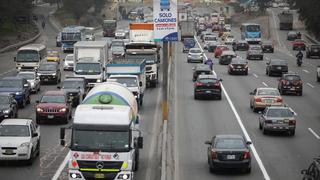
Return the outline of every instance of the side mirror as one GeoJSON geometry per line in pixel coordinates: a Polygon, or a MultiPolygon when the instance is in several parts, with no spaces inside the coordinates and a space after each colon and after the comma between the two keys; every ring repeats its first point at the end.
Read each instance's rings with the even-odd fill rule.
{"type": "Polygon", "coordinates": [[[301,174],[304,174],[302,175],[307,174],[307,170],[305,169],[303,170],[301,170],[301,174]]]}
{"type": "Polygon", "coordinates": [[[60,144],[61,146],[65,146],[65,139],[64,141],[65,137],[65,128],[60,128],[60,144]]]}
{"type": "Polygon", "coordinates": [[[140,88],[141,86],[142,88],[142,84],[143,85],[141,81],[139,83],[140,88]]]}
{"type": "Polygon", "coordinates": [[[57,89],[61,89],[61,86],[57,86],[57,89]]]}
{"type": "Polygon", "coordinates": [[[142,149],[143,147],[143,137],[138,137],[137,141],[137,145],[139,149],[142,149]]]}
{"type": "Polygon", "coordinates": [[[212,145],[212,142],[210,141],[205,141],[205,144],[208,145],[212,145]]]}
{"type": "Polygon", "coordinates": [[[38,135],[38,133],[36,132],[32,134],[32,137],[37,137],[38,135]]]}
{"type": "Polygon", "coordinates": [[[247,145],[251,145],[253,143],[249,141],[246,142],[247,145]]]}
{"type": "Polygon", "coordinates": [[[14,62],[16,62],[16,57],[14,57],[14,62]]]}

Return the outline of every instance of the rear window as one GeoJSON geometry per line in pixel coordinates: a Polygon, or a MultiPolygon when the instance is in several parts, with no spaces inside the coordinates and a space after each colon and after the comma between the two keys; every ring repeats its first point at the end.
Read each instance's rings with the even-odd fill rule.
{"type": "Polygon", "coordinates": [[[279,96],[280,95],[278,91],[277,90],[269,89],[262,89],[264,90],[260,90],[258,91],[258,95],[266,95],[279,96]]]}
{"type": "Polygon", "coordinates": [[[199,79],[199,82],[206,83],[216,83],[219,81],[217,79],[209,78],[203,78],[199,79]]]}
{"type": "Polygon", "coordinates": [[[312,44],[311,49],[320,49],[320,45],[313,45],[312,44]]]}
{"type": "Polygon", "coordinates": [[[251,47],[250,50],[261,50],[261,47],[257,46],[255,47],[251,47]]]}
{"type": "Polygon", "coordinates": [[[199,71],[195,72],[199,75],[201,74],[205,74],[208,75],[213,73],[210,71],[199,71]]]}
{"type": "Polygon", "coordinates": [[[220,138],[216,140],[215,148],[220,149],[244,149],[245,147],[244,143],[242,139],[234,138],[235,139],[229,138],[220,138]]]}
{"type": "Polygon", "coordinates": [[[201,50],[195,49],[190,50],[191,53],[201,53],[201,50]]]}
{"type": "Polygon", "coordinates": [[[293,115],[292,111],[291,111],[288,109],[269,109],[266,115],[270,117],[293,117],[293,115]]]}
{"type": "Polygon", "coordinates": [[[274,65],[287,65],[287,62],[286,61],[282,61],[274,60],[276,61],[271,61],[271,64],[274,65]]]}
{"type": "Polygon", "coordinates": [[[290,81],[300,80],[300,77],[295,75],[288,75],[284,77],[286,78],[285,79],[289,80],[290,81]]]}

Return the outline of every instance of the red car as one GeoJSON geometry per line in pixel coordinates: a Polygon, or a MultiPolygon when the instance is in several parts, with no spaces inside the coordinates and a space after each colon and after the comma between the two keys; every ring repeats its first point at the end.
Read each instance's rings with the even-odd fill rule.
{"type": "Polygon", "coordinates": [[[36,101],[37,105],[36,106],[36,120],[37,124],[41,124],[43,120],[44,121],[50,121],[59,120],[66,124],[68,123],[69,119],[71,119],[71,115],[72,111],[71,107],[71,103],[68,99],[65,91],[48,91],[43,94],[43,95],[40,101],[36,101]]]}
{"type": "Polygon", "coordinates": [[[220,57],[223,51],[230,50],[226,45],[220,45],[218,46],[217,46],[214,52],[214,54],[215,58],[220,57]]]}
{"type": "Polygon", "coordinates": [[[297,39],[293,41],[292,44],[292,49],[295,50],[305,50],[306,48],[306,42],[304,40],[300,39],[297,39]]]}

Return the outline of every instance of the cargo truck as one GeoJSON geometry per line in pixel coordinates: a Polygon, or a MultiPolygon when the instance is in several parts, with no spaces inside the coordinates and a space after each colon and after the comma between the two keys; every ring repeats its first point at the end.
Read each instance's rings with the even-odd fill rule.
{"type": "Polygon", "coordinates": [[[78,41],[74,46],[74,76],[77,77],[81,77],[85,78],[88,87],[93,87],[94,83],[100,83],[104,81],[105,79],[105,67],[108,62],[108,43],[105,41],[78,41]]]}
{"type": "Polygon", "coordinates": [[[186,20],[188,21],[184,21],[180,22],[180,26],[181,40],[183,43],[184,38],[193,38],[195,34],[194,35],[195,27],[194,21],[186,20]]]}
{"type": "Polygon", "coordinates": [[[104,37],[115,37],[115,33],[117,28],[117,21],[115,20],[104,20],[102,24],[103,34],[104,37]]]}
{"type": "MultiPolygon", "coordinates": [[[[69,128],[71,129],[70,156],[68,162],[67,174],[68,179],[76,179],[80,180],[91,179],[98,179],[121,180],[126,179],[130,180],[134,179],[134,171],[137,171],[139,166],[139,151],[143,146],[143,138],[139,129],[139,120],[137,103],[134,96],[128,88],[118,83],[105,82],[97,85],[88,93],[82,104],[78,106],[75,112],[73,125],[69,128]]],[[[65,128],[60,128],[60,145],[66,146],[65,133],[65,128]]]]}
{"type": "Polygon", "coordinates": [[[279,29],[282,30],[292,30],[293,28],[293,14],[287,11],[284,11],[278,15],[279,21],[279,29]]]}

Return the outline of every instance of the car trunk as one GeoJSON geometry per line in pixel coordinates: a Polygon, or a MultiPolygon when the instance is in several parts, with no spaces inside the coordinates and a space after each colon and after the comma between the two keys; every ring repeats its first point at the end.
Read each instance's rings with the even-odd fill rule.
{"type": "Polygon", "coordinates": [[[245,150],[243,149],[229,150],[231,149],[219,149],[218,151],[217,149],[217,154],[218,160],[223,161],[240,161],[244,159],[245,150]]]}

